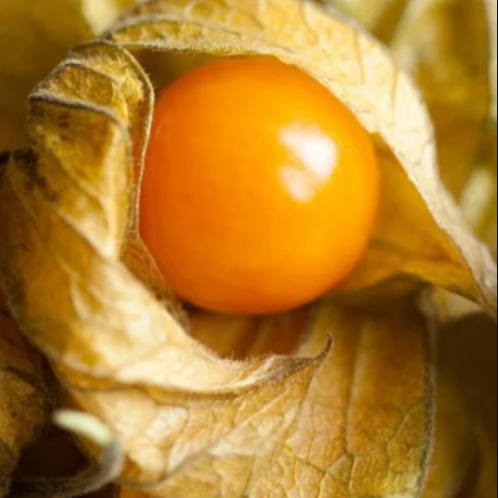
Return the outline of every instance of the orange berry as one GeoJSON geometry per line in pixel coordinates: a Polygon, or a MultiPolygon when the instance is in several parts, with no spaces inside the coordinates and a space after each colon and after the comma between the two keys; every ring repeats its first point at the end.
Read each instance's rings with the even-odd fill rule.
{"type": "Polygon", "coordinates": [[[272,59],[253,57],[220,60],[190,71],[164,90],[158,100],[143,181],[141,204],[141,233],[161,272],[180,297],[203,308],[230,314],[259,314],[281,312],[310,302],[342,282],[361,260],[374,227],[379,197],[379,171],[371,138],[348,109],[326,89],[304,72],[272,59]]]}

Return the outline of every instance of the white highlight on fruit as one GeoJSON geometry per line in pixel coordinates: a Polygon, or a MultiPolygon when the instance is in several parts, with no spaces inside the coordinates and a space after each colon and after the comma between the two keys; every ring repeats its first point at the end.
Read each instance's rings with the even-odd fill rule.
{"type": "Polygon", "coordinates": [[[282,179],[293,196],[297,199],[304,202],[313,198],[318,187],[329,180],[337,168],[338,150],[336,143],[328,136],[319,130],[311,128],[304,129],[296,126],[285,129],[281,134],[281,140],[295,158],[297,164],[285,166],[281,170],[282,179]]]}

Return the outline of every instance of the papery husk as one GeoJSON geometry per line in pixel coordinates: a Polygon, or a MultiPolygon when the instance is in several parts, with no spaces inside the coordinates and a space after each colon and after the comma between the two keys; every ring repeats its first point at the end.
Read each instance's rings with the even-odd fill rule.
{"type": "Polygon", "coordinates": [[[487,250],[472,236],[439,179],[433,131],[419,93],[377,42],[311,3],[294,0],[152,1],[142,4],[102,40],[76,50],[30,97],[27,150],[17,153],[5,169],[0,184],[0,266],[15,314],[34,343],[45,353],[77,406],[99,416],[116,434],[129,460],[122,479],[161,498],[213,498],[306,496],[320,488],[325,496],[417,496],[424,484],[432,437],[432,383],[427,323],[409,304],[396,301],[393,311],[364,312],[327,306],[325,316],[311,327],[311,335],[296,357],[273,356],[242,361],[222,360],[196,342],[163,303],[167,296],[157,292],[150,273],[139,269],[152,267],[138,237],[136,165],[144,156],[150,125],[154,94],[150,80],[131,53],[147,50],[220,56],[257,54],[271,56],[302,68],[345,101],[376,140],[385,180],[381,213],[371,250],[347,287],[349,295],[398,277],[441,285],[480,303],[487,311],[496,312],[496,268],[487,250]],[[335,335],[336,347],[331,353],[328,334],[335,335]]]}
{"type": "MultiPolygon", "coordinates": [[[[423,93],[435,122],[444,181],[459,200],[467,222],[490,249],[496,260],[497,208],[496,166],[497,10],[496,0],[469,1],[449,0],[431,0],[416,2],[372,2],[368,0],[330,0],[334,5],[355,18],[393,47],[393,53],[399,63],[414,76],[423,93]],[[383,22],[384,12],[398,10],[398,20],[387,27],[383,22]]],[[[490,404],[496,403],[496,389],[483,388],[483,375],[469,361],[466,353],[470,348],[474,360],[487,358],[485,351],[494,351],[489,339],[497,334],[490,323],[485,328],[481,318],[471,318],[448,326],[439,346],[441,360],[438,374],[436,436],[432,466],[424,497],[458,496],[475,498],[496,496],[496,430],[483,429],[480,420],[485,412],[489,420],[497,421],[490,404]],[[483,404],[469,398],[468,392],[479,393],[490,403],[487,409],[477,408],[483,404]]],[[[470,302],[446,293],[438,293],[437,301],[444,318],[454,320],[462,316],[476,313],[477,308],[470,302]]],[[[495,375],[496,359],[482,361],[491,380],[495,375]]]]}
{"type": "Polygon", "coordinates": [[[3,0],[0,4],[0,151],[22,146],[24,137],[26,97],[36,84],[50,72],[66,55],[70,48],[86,40],[90,40],[113,22],[122,11],[136,2],[135,0],[45,0],[41,1],[25,0],[3,0]]]}
{"type": "MultiPolygon", "coordinates": [[[[497,250],[496,124],[497,66],[497,0],[462,1],[458,0],[423,0],[418,2],[394,1],[373,2],[369,0],[328,0],[327,3],[336,7],[359,21],[378,37],[390,45],[396,61],[413,76],[422,92],[435,125],[440,167],[444,183],[460,203],[466,221],[482,241],[487,244],[496,260],[497,250]]],[[[453,319],[479,311],[475,306],[450,294],[438,291],[436,298],[442,319],[453,319]]]]}
{"type": "Polygon", "coordinates": [[[357,21],[380,40],[386,44],[390,43],[407,8],[411,4],[410,0],[315,0],[320,3],[337,9],[348,17],[357,21]]]}
{"type": "Polygon", "coordinates": [[[351,497],[418,496],[424,485],[431,448],[433,424],[433,380],[431,368],[431,356],[430,334],[424,319],[409,305],[399,305],[396,310],[373,312],[339,308],[325,304],[317,310],[316,321],[309,336],[300,349],[300,354],[312,355],[321,350],[329,333],[335,338],[334,352],[322,366],[313,380],[303,405],[302,412],[288,436],[283,448],[259,483],[253,496],[285,498],[289,489],[301,496],[351,497]]]}
{"type": "Polygon", "coordinates": [[[450,192],[461,201],[468,222],[496,254],[496,217],[492,219],[492,212],[496,212],[496,124],[497,100],[497,1],[493,0],[462,1],[458,0],[424,0],[417,2],[409,2],[402,0],[324,0],[328,4],[334,6],[356,19],[377,36],[391,46],[393,55],[402,68],[411,74],[416,81],[428,105],[435,127],[442,178],[450,192]],[[489,156],[494,136],[494,158],[489,156]]]}
{"type": "MultiPolygon", "coordinates": [[[[495,381],[493,372],[496,368],[496,346],[496,333],[492,321],[477,316],[462,321],[457,325],[449,325],[441,332],[442,338],[438,351],[437,416],[434,422],[435,437],[432,449],[431,463],[422,497],[427,498],[453,497],[490,498],[496,495],[496,437],[489,432],[494,423],[496,410],[492,404],[495,381]],[[471,333],[478,334],[486,340],[473,342],[472,353],[467,356],[468,338],[471,333]],[[461,376],[469,377],[465,382],[461,382],[461,376]],[[481,365],[476,370],[476,361],[481,365]],[[473,399],[469,404],[469,394],[473,399]]],[[[241,357],[260,354],[260,343],[267,344],[267,337],[273,337],[276,344],[282,335],[276,335],[284,328],[286,337],[307,336],[313,313],[309,310],[297,316],[282,316],[267,320],[239,317],[228,317],[204,313],[194,315],[192,335],[199,339],[218,346],[217,351],[224,356],[232,351],[241,357]],[[216,343],[215,339],[219,333],[221,339],[216,343]],[[299,325],[289,328],[290,323],[299,325]]],[[[147,498],[146,494],[138,491],[127,489],[122,491],[121,498],[147,498]]],[[[349,330],[337,337],[338,348],[345,352],[349,340],[349,330]]],[[[286,353],[292,354],[297,346],[295,341],[290,341],[286,353]]],[[[332,315],[334,310],[323,308],[320,313],[332,315]]],[[[283,345],[269,345],[268,352],[283,345]]],[[[329,375],[330,383],[338,375],[329,375]]]]}
{"type": "MultiPolygon", "coordinates": [[[[288,433],[281,449],[274,456],[272,464],[247,492],[247,496],[284,498],[292,492],[301,497],[315,496],[318,492],[327,497],[365,496],[419,496],[427,470],[433,430],[433,374],[431,368],[431,340],[425,319],[412,307],[403,303],[394,311],[379,310],[341,309],[328,301],[299,312],[265,319],[223,316],[204,313],[194,315],[192,333],[194,337],[211,341],[217,352],[224,355],[231,350],[244,357],[259,357],[263,348],[268,352],[285,349],[286,354],[314,355],[322,350],[330,333],[335,341],[333,352],[317,372],[304,401],[301,415],[288,433]],[[282,337],[291,338],[289,342],[277,344],[282,337]],[[218,333],[222,334],[219,341],[212,341],[218,333]]],[[[176,479],[172,478],[159,496],[201,496],[199,489],[181,475],[176,479]]],[[[143,497],[138,491],[126,490],[121,497],[143,497]]],[[[214,496],[206,488],[202,488],[202,496],[214,496]]],[[[237,494],[226,496],[246,496],[237,494]]]]}
{"type": "MultiPolygon", "coordinates": [[[[496,28],[497,6],[495,0],[484,0],[468,2],[457,0],[425,0],[407,5],[392,41],[393,52],[398,62],[414,76],[426,99],[435,125],[439,156],[443,181],[460,203],[466,221],[478,236],[490,249],[495,259],[497,254],[496,239],[497,232],[496,141],[496,66],[497,62],[496,41],[496,28]]],[[[476,308],[453,296],[439,293],[437,297],[443,319],[452,319],[476,312],[476,308]]]]}
{"type": "Polygon", "coordinates": [[[43,362],[37,353],[29,346],[16,328],[14,321],[0,311],[0,497],[5,497],[8,493],[13,472],[24,448],[38,436],[46,423],[50,408],[50,397],[45,383],[46,379],[43,362]]]}

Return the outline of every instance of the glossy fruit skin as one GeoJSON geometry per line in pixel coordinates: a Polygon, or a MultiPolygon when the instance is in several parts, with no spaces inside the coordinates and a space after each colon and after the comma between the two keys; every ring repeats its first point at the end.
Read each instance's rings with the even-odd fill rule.
{"type": "Polygon", "coordinates": [[[374,227],[379,201],[380,175],[372,140],[350,111],[326,89],[304,72],[273,59],[254,57],[223,59],[190,71],[164,90],[158,100],[142,185],[141,206],[141,234],[165,279],[184,300],[206,309],[229,314],[267,314],[285,311],[310,302],[341,283],[358,264],[365,252],[374,227]]]}

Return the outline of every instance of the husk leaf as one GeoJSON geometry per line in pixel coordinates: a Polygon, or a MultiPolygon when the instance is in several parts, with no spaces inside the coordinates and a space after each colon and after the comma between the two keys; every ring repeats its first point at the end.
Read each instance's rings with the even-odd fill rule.
{"type": "MultiPolygon", "coordinates": [[[[392,45],[394,55],[402,67],[413,75],[422,91],[434,119],[444,182],[459,199],[467,222],[487,245],[496,259],[497,208],[496,171],[497,5],[496,0],[468,2],[456,0],[431,0],[416,2],[374,2],[362,0],[330,0],[332,4],[354,17],[382,39],[392,45]],[[387,25],[382,22],[389,10],[398,12],[397,21],[387,25]]],[[[432,467],[424,495],[428,498],[446,496],[476,497],[496,496],[496,431],[489,431],[490,420],[496,421],[495,409],[496,393],[485,379],[495,378],[496,358],[488,358],[497,334],[491,322],[486,325],[482,318],[471,318],[447,326],[439,345],[439,358],[436,436],[432,467]],[[486,430],[480,425],[483,416],[488,420],[486,430]],[[488,407],[482,409],[484,399],[488,407]],[[480,393],[476,403],[475,393],[480,393]]],[[[444,303],[445,318],[476,312],[474,306],[447,293],[438,293],[438,301],[444,303]]]]}
{"type": "Polygon", "coordinates": [[[410,0],[316,0],[320,3],[337,9],[348,17],[356,20],[370,32],[386,44],[390,43],[407,8],[411,4],[410,0]]]}
{"type": "Polygon", "coordinates": [[[412,2],[400,0],[373,2],[369,0],[330,0],[326,2],[353,17],[391,46],[393,55],[402,68],[415,79],[428,105],[435,127],[442,178],[449,190],[460,200],[468,221],[478,234],[491,248],[496,256],[496,201],[496,124],[497,102],[497,0],[462,1],[458,0],[427,0],[412,2]]]}
{"type": "Polygon", "coordinates": [[[26,98],[32,88],[54,68],[65,56],[70,47],[92,38],[103,29],[107,28],[124,8],[134,4],[136,0],[45,0],[41,1],[25,0],[3,0],[0,4],[0,151],[21,146],[23,142],[26,98]]]}
{"type": "Polygon", "coordinates": [[[281,450],[252,496],[284,498],[291,492],[300,497],[355,497],[418,496],[422,490],[429,458],[432,434],[432,375],[430,369],[430,355],[429,336],[424,319],[409,306],[400,305],[399,310],[384,312],[361,312],[324,305],[317,313],[316,323],[311,334],[300,350],[301,354],[314,354],[322,348],[329,333],[335,338],[334,352],[322,366],[312,382],[301,413],[281,450]]]}
{"type": "MultiPolygon", "coordinates": [[[[218,316],[210,314],[195,317],[193,332],[197,338],[207,329],[215,333],[228,329],[233,332],[217,343],[220,355],[231,349],[246,357],[258,356],[264,343],[267,350],[283,348],[267,340],[283,329],[292,336],[307,337],[299,350],[300,355],[313,355],[322,350],[331,334],[335,341],[332,353],[321,366],[309,389],[300,414],[284,439],[270,466],[248,486],[246,493],[229,494],[225,496],[286,497],[291,493],[299,497],[359,497],[367,494],[373,497],[398,496],[418,496],[426,474],[431,443],[433,412],[432,401],[433,387],[430,357],[430,339],[425,322],[411,306],[401,305],[397,311],[366,311],[342,309],[326,302],[301,313],[262,320],[218,316]],[[244,345],[238,340],[247,337],[244,345]]],[[[170,480],[159,496],[201,496],[217,496],[214,489],[196,487],[193,475],[188,481],[183,474],[170,480]]],[[[126,490],[121,497],[143,497],[138,491],[126,490]]],[[[296,353],[297,344],[291,340],[287,350],[288,354],[296,353]]]]}
{"type": "Polygon", "coordinates": [[[163,498],[236,497],[313,496],[310,490],[323,489],[323,496],[417,496],[423,485],[431,440],[432,396],[426,324],[410,306],[396,303],[394,312],[361,313],[331,308],[300,352],[309,359],[275,356],[238,361],[223,360],[194,341],[164,304],[148,269],[152,266],[138,236],[135,166],[144,157],[154,98],[151,82],[132,54],[149,50],[176,54],[239,55],[255,53],[276,57],[310,73],[350,106],[376,140],[385,178],[382,208],[372,248],[348,287],[349,293],[400,277],[437,284],[471,298],[496,313],[496,269],[489,255],[465,227],[459,213],[438,177],[434,138],[428,114],[415,88],[376,41],[311,3],[294,0],[168,1],[155,0],[142,4],[102,40],[78,49],[30,95],[28,149],[17,153],[5,168],[0,184],[0,264],[13,310],[32,340],[44,351],[77,406],[97,415],[116,433],[129,460],[122,479],[163,498]],[[338,344],[331,354],[325,337],[332,332],[338,344]],[[372,422],[376,433],[368,433],[372,422]]]}

